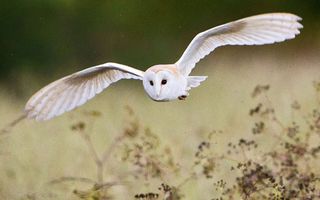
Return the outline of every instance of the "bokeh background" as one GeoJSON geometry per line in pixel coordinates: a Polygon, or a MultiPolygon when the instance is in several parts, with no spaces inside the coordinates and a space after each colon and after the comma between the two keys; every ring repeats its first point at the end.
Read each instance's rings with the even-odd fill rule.
{"type": "MultiPolygon", "coordinates": [[[[261,1],[257,2],[253,0],[237,1],[202,1],[198,2],[188,1],[127,1],[123,0],[117,1],[69,1],[65,0],[51,1],[28,1],[19,0],[15,1],[5,1],[1,2],[1,61],[1,82],[14,83],[19,87],[25,87],[18,74],[30,73],[47,80],[56,74],[61,75],[79,69],[108,61],[115,61],[131,65],[143,70],[156,63],[169,63],[177,60],[194,35],[201,31],[226,22],[251,15],[269,12],[291,12],[303,17],[305,27],[303,36],[296,40],[282,44],[275,50],[272,46],[270,51],[294,50],[304,51],[316,48],[320,40],[316,37],[319,33],[320,4],[318,0],[302,1],[297,0],[283,1],[261,1]]],[[[27,91],[23,88],[19,93],[27,91]]],[[[268,50],[269,46],[263,48],[268,50]]]]}
{"type": "MultiPolygon", "coordinates": [[[[81,175],[95,178],[95,167],[83,141],[76,136],[70,128],[75,122],[84,121],[90,124],[93,142],[98,152],[102,152],[124,128],[128,115],[125,107],[129,104],[142,124],[153,130],[161,139],[164,146],[175,146],[173,153],[187,168],[190,155],[204,136],[212,130],[224,130],[225,134],[217,138],[217,145],[222,147],[216,151],[223,151],[223,145],[235,138],[248,134],[252,125],[248,118],[248,111],[254,104],[250,95],[255,86],[259,84],[267,84],[271,86],[270,94],[281,120],[288,123],[292,118],[290,104],[297,99],[308,111],[317,101],[311,83],[320,79],[320,0],[289,0],[285,1],[265,0],[221,1],[217,0],[185,1],[100,0],[96,1],[54,0],[0,1],[1,46],[0,51],[0,124],[2,128],[22,114],[24,104],[32,94],[43,86],[58,78],[87,67],[111,61],[126,64],[143,70],[154,64],[176,62],[195,34],[215,26],[244,17],[269,12],[289,12],[302,16],[304,28],[296,39],[273,45],[245,47],[222,47],[199,63],[193,74],[208,75],[209,79],[191,92],[191,96],[184,102],[157,103],[152,101],[145,95],[141,84],[136,81],[121,81],[82,107],[63,116],[43,123],[26,120],[20,123],[6,135],[0,137],[0,199],[26,199],[30,197],[37,199],[78,199],[71,190],[81,187],[74,183],[53,188],[45,184],[56,177],[81,175]],[[92,120],[86,113],[93,110],[97,110],[102,113],[99,119],[92,120]]],[[[133,199],[133,194],[148,191],[163,180],[143,180],[131,188],[124,187],[115,192],[124,195],[115,199],[133,199]]],[[[189,199],[206,199],[212,196],[210,186],[194,181],[185,190],[189,199]]],[[[114,155],[114,163],[110,164],[111,175],[104,175],[111,180],[119,173],[118,168],[124,168],[114,155]]],[[[227,172],[222,171],[220,177],[226,176],[227,172]]],[[[165,180],[170,183],[170,177],[165,180]]]]}

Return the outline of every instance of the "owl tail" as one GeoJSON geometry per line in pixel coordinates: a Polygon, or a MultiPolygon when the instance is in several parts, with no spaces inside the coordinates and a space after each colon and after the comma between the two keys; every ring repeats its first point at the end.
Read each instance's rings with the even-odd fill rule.
{"type": "Polygon", "coordinates": [[[188,76],[187,79],[187,90],[190,90],[192,88],[198,87],[202,81],[206,80],[207,76],[188,76]]]}

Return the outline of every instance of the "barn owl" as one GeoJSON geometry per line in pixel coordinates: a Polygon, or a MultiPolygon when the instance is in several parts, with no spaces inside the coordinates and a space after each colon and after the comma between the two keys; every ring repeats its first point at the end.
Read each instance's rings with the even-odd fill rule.
{"type": "Polygon", "coordinates": [[[55,81],[41,89],[30,98],[25,107],[25,112],[27,117],[40,121],[47,120],[71,110],[83,104],[108,87],[109,85],[122,79],[136,79],[142,81],[144,89],[150,98],[155,101],[161,101],[184,100],[189,94],[190,89],[199,86],[201,82],[205,80],[208,76],[190,76],[191,71],[195,67],[196,63],[218,47],[228,45],[260,45],[281,42],[288,39],[292,39],[301,32],[299,31],[303,26],[298,22],[302,19],[294,14],[284,13],[269,13],[248,17],[212,28],[196,35],[193,39],[177,62],[173,64],[161,64],[152,66],[144,72],[126,65],[110,62],[91,67],[67,76],[55,81]]]}

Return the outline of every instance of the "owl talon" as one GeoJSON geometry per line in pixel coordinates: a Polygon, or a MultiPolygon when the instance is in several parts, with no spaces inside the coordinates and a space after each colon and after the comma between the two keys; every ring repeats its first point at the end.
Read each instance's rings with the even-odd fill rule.
{"type": "Polygon", "coordinates": [[[185,100],[187,97],[187,95],[182,95],[177,98],[180,100],[185,100]]]}

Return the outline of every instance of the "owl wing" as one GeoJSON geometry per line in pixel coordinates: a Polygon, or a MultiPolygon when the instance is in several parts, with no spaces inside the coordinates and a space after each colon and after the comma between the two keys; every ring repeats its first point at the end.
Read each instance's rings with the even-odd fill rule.
{"type": "Polygon", "coordinates": [[[298,22],[302,19],[294,14],[284,13],[272,13],[268,14],[263,14],[245,18],[225,24],[221,25],[200,33],[196,35],[187,48],[180,59],[176,63],[176,65],[183,75],[188,75],[195,66],[195,64],[219,46],[230,45],[256,45],[269,44],[277,42],[281,42],[287,39],[291,39],[301,32],[299,31],[303,26],[298,22]]]}
{"type": "Polygon", "coordinates": [[[125,65],[114,63],[107,63],[92,67],[91,67],[62,78],[46,86],[33,95],[26,104],[25,108],[25,112],[28,118],[33,118],[39,121],[43,120],[47,120],[73,109],[83,104],[105,89],[111,84],[121,79],[142,79],[144,72],[125,65]]]}

